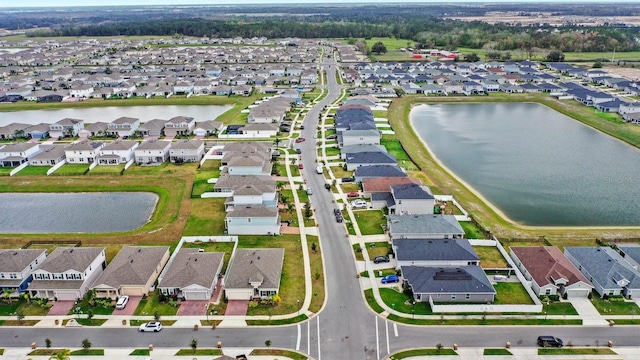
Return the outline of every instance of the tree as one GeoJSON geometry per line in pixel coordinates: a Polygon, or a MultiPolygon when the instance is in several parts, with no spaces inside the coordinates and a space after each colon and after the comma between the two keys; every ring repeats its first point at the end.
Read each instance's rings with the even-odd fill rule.
{"type": "Polygon", "coordinates": [[[159,321],[160,319],[160,315],[158,311],[156,311],[158,310],[154,311],[154,319],[155,321],[159,321]]]}
{"type": "Polygon", "coordinates": [[[94,314],[92,310],[90,308],[87,312],[87,318],[90,322],[91,320],[94,316],[94,314]]]}
{"type": "Polygon", "coordinates": [[[52,344],[52,342],[50,338],[46,338],[45,341],[45,345],[47,349],[51,348],[52,344]]]}
{"type": "Polygon", "coordinates": [[[378,55],[382,53],[387,53],[387,49],[383,42],[379,41],[373,45],[371,50],[372,52],[377,54],[378,55]]]}
{"type": "Polygon", "coordinates": [[[600,61],[596,61],[593,65],[592,67],[595,68],[602,68],[603,66],[602,67],[602,62],[600,61]]]}
{"type": "Polygon", "coordinates": [[[312,209],[311,205],[309,201],[308,200],[305,204],[304,209],[304,215],[306,218],[310,218],[312,215],[312,209]]]}
{"type": "Polygon", "coordinates": [[[70,350],[68,349],[63,349],[59,350],[53,355],[48,359],[50,360],[67,360],[71,359],[70,354],[70,350]]]}
{"type": "Polygon", "coordinates": [[[23,323],[22,322],[25,316],[23,311],[21,310],[17,310],[15,313],[16,316],[19,323],[23,323]]]}
{"type": "Polygon", "coordinates": [[[272,343],[272,341],[270,340],[266,340],[265,342],[265,346],[268,348],[270,348],[270,347],[272,343]]]}
{"type": "Polygon", "coordinates": [[[91,341],[87,338],[86,337],[83,341],[82,339],[82,348],[83,348],[85,352],[87,352],[91,349],[92,345],[91,341]]]}
{"type": "Polygon", "coordinates": [[[500,59],[501,55],[499,51],[488,51],[486,55],[487,59],[490,60],[496,60],[500,59]]]}
{"type": "Polygon", "coordinates": [[[11,295],[13,292],[13,290],[9,289],[3,289],[3,296],[8,304],[11,304],[11,295]]]}
{"type": "Polygon", "coordinates": [[[480,61],[480,58],[476,53],[472,53],[464,56],[464,61],[469,62],[475,62],[480,61]]]}
{"type": "Polygon", "coordinates": [[[194,338],[193,338],[190,343],[190,346],[193,351],[194,355],[197,349],[198,343],[198,339],[194,338]]]}
{"type": "Polygon", "coordinates": [[[564,61],[565,56],[562,51],[558,50],[553,50],[547,54],[546,59],[547,61],[552,62],[559,62],[564,61]]]}

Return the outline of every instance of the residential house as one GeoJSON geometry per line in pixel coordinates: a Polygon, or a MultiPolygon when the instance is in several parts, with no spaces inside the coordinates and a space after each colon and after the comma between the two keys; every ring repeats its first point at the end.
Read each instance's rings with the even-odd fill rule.
{"type": "Polygon", "coordinates": [[[73,98],[90,98],[93,92],[94,92],[94,88],[93,86],[88,84],[84,84],[76,87],[72,87],[69,91],[70,96],[73,98]]]}
{"type": "Polygon", "coordinates": [[[562,253],[556,246],[532,246],[528,247],[512,246],[510,256],[518,268],[526,279],[531,282],[531,288],[538,296],[553,295],[558,295],[564,298],[586,298],[591,294],[593,287],[585,277],[562,253]]]}
{"type": "Polygon", "coordinates": [[[57,164],[66,159],[65,148],[69,145],[63,145],[60,144],[56,145],[41,145],[40,147],[42,151],[33,156],[29,160],[29,164],[32,166],[53,166],[57,164]]]}
{"type": "Polygon", "coordinates": [[[240,128],[239,131],[242,134],[251,136],[253,138],[267,138],[274,137],[278,134],[279,130],[279,126],[277,124],[267,123],[250,123],[240,128]]]}
{"type": "Polygon", "coordinates": [[[407,173],[403,169],[396,165],[375,165],[371,166],[363,166],[356,168],[354,172],[355,182],[361,182],[365,179],[369,178],[386,177],[408,177],[407,173]]]}
{"type": "Polygon", "coordinates": [[[389,215],[387,227],[389,234],[392,239],[413,239],[417,238],[438,239],[448,239],[463,238],[464,232],[454,215],[442,215],[420,214],[414,215],[389,215]]]}
{"type": "Polygon", "coordinates": [[[213,188],[215,192],[229,193],[229,196],[225,202],[225,211],[232,211],[236,206],[253,205],[259,205],[276,208],[278,199],[276,181],[269,176],[259,175],[231,175],[228,173],[223,173],[218,179],[213,188]]]}
{"type": "Polygon", "coordinates": [[[405,184],[393,185],[390,187],[390,191],[393,203],[388,206],[390,214],[395,215],[428,214],[433,214],[436,201],[430,190],[426,185],[412,184],[405,184]]]}
{"type": "Polygon", "coordinates": [[[396,159],[393,155],[386,152],[362,152],[358,153],[347,154],[346,158],[346,162],[347,170],[351,171],[355,170],[360,167],[371,166],[380,166],[387,165],[392,166],[398,163],[396,159]]]}
{"type": "Polygon", "coordinates": [[[225,278],[225,298],[229,300],[243,300],[264,299],[278,294],[279,291],[284,259],[284,249],[268,249],[264,248],[252,249],[242,249],[236,249],[236,250],[230,263],[225,278]]]}
{"type": "Polygon", "coordinates": [[[16,123],[12,123],[2,127],[0,127],[0,139],[5,140],[10,140],[18,138],[26,138],[26,131],[32,126],[28,124],[16,123]]]}
{"type": "Polygon", "coordinates": [[[173,138],[179,135],[190,135],[195,127],[195,122],[192,117],[178,116],[172,118],[168,120],[165,124],[164,132],[167,137],[173,138]]]}
{"type": "Polygon", "coordinates": [[[169,246],[124,246],[113,259],[95,281],[91,287],[95,292],[96,297],[103,298],[110,298],[115,299],[120,296],[126,295],[131,296],[143,296],[148,294],[170,257],[169,246]]]}
{"type": "Polygon", "coordinates": [[[392,245],[397,262],[397,268],[404,266],[439,267],[459,267],[475,265],[479,265],[480,259],[467,239],[392,239],[392,245]]]}
{"type": "Polygon", "coordinates": [[[362,190],[365,197],[372,198],[372,207],[377,208],[382,208],[386,206],[386,202],[381,205],[376,207],[373,200],[373,195],[378,194],[388,194],[388,196],[391,196],[390,191],[391,186],[395,185],[412,184],[421,184],[420,180],[416,178],[402,177],[379,177],[375,178],[371,178],[363,179],[362,184],[362,190]]]}
{"type": "Polygon", "coordinates": [[[67,137],[72,137],[77,136],[80,131],[84,128],[84,121],[77,119],[65,118],[50,125],[49,135],[53,139],[57,139],[67,137]]]}
{"type": "Polygon", "coordinates": [[[134,135],[140,125],[139,118],[124,117],[120,117],[109,123],[107,128],[106,133],[110,135],[116,135],[119,137],[128,137],[134,135]]]}
{"type": "Polygon", "coordinates": [[[164,296],[174,296],[188,300],[207,300],[211,299],[216,288],[217,280],[220,278],[224,261],[224,252],[205,252],[200,249],[190,248],[182,248],[174,257],[163,277],[158,284],[158,289],[164,296]]]}
{"type": "Polygon", "coordinates": [[[448,268],[432,267],[408,266],[402,266],[401,271],[403,275],[405,286],[412,290],[413,297],[416,302],[429,302],[430,300],[436,303],[483,303],[487,304],[493,302],[495,299],[496,292],[484,271],[480,266],[465,266],[448,268]]]}
{"type": "Polygon", "coordinates": [[[5,167],[16,167],[28,161],[31,157],[35,155],[41,151],[39,144],[35,143],[17,143],[13,144],[10,144],[0,148],[0,166],[5,167]]]}
{"type": "Polygon", "coordinates": [[[204,155],[205,145],[204,141],[200,140],[184,140],[172,143],[169,152],[170,157],[170,161],[173,163],[196,162],[201,160],[204,155]]]}
{"type": "Polygon", "coordinates": [[[61,301],[74,301],[83,298],[95,280],[103,271],[106,266],[105,248],[58,247],[43,261],[39,268],[33,271],[33,281],[28,285],[28,290],[32,298],[46,298],[61,301]]]}
{"type": "Polygon", "coordinates": [[[277,208],[269,207],[258,205],[245,205],[241,206],[235,206],[233,211],[227,213],[225,220],[225,226],[227,234],[232,235],[279,235],[280,231],[280,218],[277,208]]]}
{"type": "Polygon", "coordinates": [[[32,279],[32,272],[42,264],[46,257],[46,250],[40,249],[0,249],[0,291],[5,292],[10,292],[10,296],[15,297],[25,292],[32,279]]]}
{"type": "Polygon", "coordinates": [[[193,131],[194,135],[201,137],[210,136],[214,136],[223,132],[224,126],[222,122],[210,120],[208,121],[204,121],[197,124],[193,131]]]}
{"type": "Polygon", "coordinates": [[[340,157],[342,160],[346,160],[348,154],[353,154],[367,152],[386,152],[386,148],[382,145],[376,144],[365,144],[361,145],[353,145],[343,146],[340,150],[340,157]]]}
{"type": "Polygon", "coordinates": [[[254,153],[242,154],[232,154],[232,156],[224,155],[222,165],[225,166],[225,171],[232,175],[271,175],[272,167],[273,165],[270,158],[271,154],[254,153]]]}
{"type": "Polygon", "coordinates": [[[342,131],[339,143],[340,147],[355,145],[364,145],[369,144],[380,145],[381,133],[376,129],[368,129],[366,130],[348,130],[342,131]]]}
{"type": "Polygon", "coordinates": [[[636,269],[628,262],[616,251],[609,247],[565,247],[564,252],[565,257],[576,267],[593,286],[597,293],[602,297],[621,295],[633,298],[640,293],[640,272],[636,269]]]}
{"type": "Polygon", "coordinates": [[[80,138],[84,138],[101,137],[106,135],[107,127],[108,129],[108,124],[104,122],[97,122],[89,125],[83,129],[79,131],[78,135],[80,138]]]}
{"type": "Polygon", "coordinates": [[[138,130],[144,137],[151,136],[158,137],[164,135],[164,130],[167,120],[157,119],[153,119],[144,123],[139,126],[138,130]]]}
{"type": "Polygon", "coordinates": [[[81,163],[90,164],[94,162],[100,151],[105,145],[103,142],[93,142],[86,139],[79,142],[72,144],[65,149],[65,153],[66,157],[68,163],[72,164],[76,164],[81,163]]]}
{"type": "Polygon", "coordinates": [[[48,138],[49,134],[50,124],[43,123],[31,126],[24,130],[25,135],[32,139],[41,139],[48,138]]]}
{"type": "Polygon", "coordinates": [[[139,145],[137,141],[123,140],[118,140],[108,144],[100,149],[97,159],[99,165],[116,165],[129,162],[135,159],[135,150],[139,145]]]}
{"type": "Polygon", "coordinates": [[[135,159],[137,165],[160,165],[167,161],[169,157],[171,145],[172,145],[170,141],[164,141],[153,139],[143,141],[134,151],[135,159]]]}

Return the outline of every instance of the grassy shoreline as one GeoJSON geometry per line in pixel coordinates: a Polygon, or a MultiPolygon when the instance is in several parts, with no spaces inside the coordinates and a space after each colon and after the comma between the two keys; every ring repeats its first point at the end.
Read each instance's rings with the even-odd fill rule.
{"type": "Polygon", "coordinates": [[[433,157],[410,124],[409,113],[413,106],[422,104],[445,103],[479,103],[502,102],[535,102],[549,107],[584,124],[623,141],[630,145],[640,148],[640,127],[629,124],[609,121],[592,112],[592,108],[581,105],[573,101],[562,102],[545,94],[493,94],[483,97],[442,97],[408,96],[394,100],[389,109],[389,120],[399,139],[414,163],[418,165],[427,180],[427,185],[431,185],[447,193],[453,194],[456,198],[483,227],[504,240],[515,239],[522,240],[561,239],[570,238],[581,239],[640,238],[640,228],[604,227],[531,227],[508,221],[486,202],[449,172],[433,157]]]}

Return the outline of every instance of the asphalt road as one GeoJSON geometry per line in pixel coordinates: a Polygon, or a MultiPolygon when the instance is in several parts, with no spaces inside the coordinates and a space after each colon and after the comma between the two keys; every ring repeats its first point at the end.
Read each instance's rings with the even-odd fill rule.
{"type": "Polygon", "coordinates": [[[94,348],[111,347],[132,347],[141,348],[151,344],[157,347],[188,347],[192,338],[197,338],[199,347],[215,347],[218,341],[222,341],[224,347],[263,347],[267,339],[272,340],[272,347],[291,348],[308,354],[315,359],[382,359],[388,354],[407,348],[422,347],[434,347],[438,342],[448,347],[455,343],[462,347],[502,347],[508,341],[515,347],[533,347],[537,336],[543,334],[555,335],[576,346],[604,344],[611,339],[618,346],[638,346],[640,342],[634,327],[615,326],[610,327],[560,326],[551,327],[447,326],[410,326],[391,323],[371,312],[365,304],[356,275],[355,261],[343,224],[336,222],[333,213],[334,204],[331,194],[324,189],[324,177],[315,173],[316,161],[316,145],[313,138],[321,109],[336,99],[341,92],[333,74],[337,65],[327,61],[322,66],[328,70],[329,95],[310,111],[304,122],[305,128],[301,134],[308,140],[295,146],[301,148],[304,167],[303,175],[315,193],[310,197],[319,223],[320,243],[324,255],[326,283],[328,295],[324,309],[308,321],[301,324],[278,327],[258,327],[235,329],[202,329],[196,332],[191,329],[166,327],[161,333],[138,333],[136,329],[92,328],[59,328],[53,329],[26,327],[22,328],[0,327],[0,347],[28,347],[33,341],[43,345],[45,338],[51,338],[54,347],[79,347],[82,339],[87,338],[92,342],[94,348]]]}

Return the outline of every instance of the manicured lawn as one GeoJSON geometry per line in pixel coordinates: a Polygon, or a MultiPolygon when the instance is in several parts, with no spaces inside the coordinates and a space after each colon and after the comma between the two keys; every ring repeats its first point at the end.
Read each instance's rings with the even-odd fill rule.
{"type": "MultiPolygon", "coordinates": [[[[135,327],[139,327],[139,326],[148,322],[150,322],[147,320],[130,320],[129,323],[130,326],[135,327]]],[[[172,326],[178,320],[162,320],[161,318],[160,322],[162,323],[163,327],[172,326]]]]}
{"type": "Polygon", "coordinates": [[[359,227],[362,235],[385,234],[382,225],[386,223],[386,218],[383,212],[379,210],[368,210],[364,211],[354,211],[354,217],[357,222],[359,227]]]}
{"type": "Polygon", "coordinates": [[[635,302],[626,301],[622,302],[618,301],[610,301],[602,299],[595,291],[593,294],[591,301],[594,306],[599,313],[605,315],[633,315],[640,314],[640,309],[635,302]]]}
{"type": "MultiPolygon", "coordinates": [[[[360,188],[358,184],[354,183],[344,183],[340,185],[343,192],[347,193],[352,192],[356,192],[360,190],[360,188]]],[[[351,199],[348,200],[351,201],[351,199]]]]}
{"type": "Polygon", "coordinates": [[[176,315],[179,307],[172,307],[169,303],[165,303],[161,304],[158,300],[158,292],[154,292],[145,298],[140,300],[140,302],[133,315],[136,316],[153,316],[157,312],[161,316],[165,315],[170,316],[176,315]]]}
{"type": "Polygon", "coordinates": [[[351,177],[353,172],[345,170],[341,167],[337,166],[330,167],[330,168],[336,178],[339,179],[343,177],[351,177]]]}
{"type": "Polygon", "coordinates": [[[20,306],[22,301],[14,300],[10,303],[7,302],[3,299],[0,303],[0,316],[12,316],[20,306]]]}
{"type": "Polygon", "coordinates": [[[150,355],[150,353],[149,349],[135,349],[128,355],[131,356],[146,356],[150,355]]]}
{"type": "Polygon", "coordinates": [[[431,320],[414,319],[392,315],[387,318],[393,321],[414,325],[434,325],[457,326],[488,326],[492,325],[499,326],[541,326],[564,325],[581,325],[583,321],[579,320],[533,319],[534,318],[525,319],[517,318],[481,319],[445,319],[431,320]]]}
{"type": "Polygon", "coordinates": [[[459,223],[465,233],[465,238],[470,239],[485,239],[486,237],[482,230],[474,223],[471,221],[460,221],[459,223]]]}
{"type": "Polygon", "coordinates": [[[321,248],[319,244],[318,237],[307,235],[307,243],[310,260],[310,268],[312,280],[312,296],[311,303],[309,307],[309,311],[316,313],[320,310],[324,302],[325,295],[324,278],[321,248]],[[316,244],[316,251],[311,250],[314,243],[316,244]]]}
{"type": "Polygon", "coordinates": [[[302,354],[290,350],[270,349],[254,349],[248,356],[268,356],[277,358],[278,356],[283,357],[294,360],[304,360],[309,358],[302,354]]]}
{"type": "Polygon", "coordinates": [[[65,164],[56,170],[52,175],[61,176],[74,176],[83,175],[88,172],[89,164],[65,164]]]}
{"type": "Polygon", "coordinates": [[[404,149],[401,144],[397,139],[395,135],[383,135],[381,140],[381,144],[386,148],[387,152],[395,156],[399,166],[400,166],[408,170],[419,170],[419,168],[414,164],[409,156],[404,149]]]}
{"type": "MultiPolygon", "coordinates": [[[[389,288],[379,288],[380,295],[386,305],[390,308],[394,309],[399,312],[411,315],[414,308],[411,303],[413,299],[405,294],[389,288]]],[[[415,307],[415,314],[418,315],[432,315],[432,313],[428,302],[416,302],[415,307]]]]}
{"type": "Polygon", "coordinates": [[[168,162],[162,164],[157,166],[139,166],[136,164],[132,165],[125,173],[125,175],[157,175],[171,173],[175,165],[168,162]]]}
{"type": "Polygon", "coordinates": [[[99,326],[103,325],[106,321],[108,319],[91,319],[83,318],[79,318],[75,321],[79,324],[85,326],[99,326]]]}
{"type": "Polygon", "coordinates": [[[616,353],[612,350],[608,348],[585,348],[565,347],[563,348],[542,348],[538,349],[538,355],[615,355],[616,353]]]}
{"type": "Polygon", "coordinates": [[[91,349],[87,350],[81,349],[80,350],[76,350],[71,352],[70,355],[85,356],[104,356],[104,349],[91,349]]]}
{"type": "Polygon", "coordinates": [[[46,176],[48,170],[51,169],[51,166],[28,166],[16,174],[15,176],[46,176]]]}
{"type": "Polygon", "coordinates": [[[303,269],[302,250],[299,235],[287,234],[278,236],[239,236],[238,248],[285,248],[283,269],[281,278],[279,294],[282,300],[279,305],[274,307],[268,306],[260,306],[247,309],[247,315],[270,315],[290,314],[297,311],[297,300],[303,301],[305,294],[305,281],[303,269]]]}
{"type": "Polygon", "coordinates": [[[388,255],[391,250],[391,246],[389,243],[385,242],[371,242],[369,243],[365,243],[366,248],[370,259],[373,260],[374,257],[379,256],[384,256],[388,255]]]}
{"type": "Polygon", "coordinates": [[[488,348],[483,350],[483,355],[487,356],[496,355],[512,355],[512,354],[509,350],[501,348],[488,348]]]}
{"type": "Polygon", "coordinates": [[[414,357],[425,356],[432,356],[445,355],[449,356],[458,354],[452,349],[444,348],[440,349],[434,348],[429,348],[427,349],[417,349],[400,352],[392,355],[389,359],[392,360],[396,360],[414,357]]]}
{"type": "Polygon", "coordinates": [[[48,349],[36,349],[27,354],[33,356],[49,356],[54,355],[68,349],[55,349],[52,348],[48,349]]]}
{"type": "Polygon", "coordinates": [[[308,319],[307,315],[301,314],[295,317],[284,319],[260,320],[248,320],[246,321],[249,326],[273,326],[286,325],[298,323],[304,321],[308,319]]]}
{"type": "Polygon", "coordinates": [[[16,168],[0,167],[0,176],[9,176],[11,171],[12,171],[16,168]]]}
{"type": "Polygon", "coordinates": [[[11,304],[6,303],[4,300],[0,301],[0,316],[12,316],[16,314],[16,312],[21,312],[26,316],[46,316],[51,306],[48,304],[44,307],[35,302],[28,303],[25,299],[22,298],[18,300],[16,299],[12,300],[11,304]]]}
{"type": "Polygon", "coordinates": [[[206,252],[224,252],[224,263],[221,271],[225,275],[227,267],[229,263],[230,257],[234,247],[235,242],[205,242],[198,244],[193,243],[189,242],[185,242],[181,248],[191,248],[202,249],[206,252]]]}
{"type": "MultiPolygon", "coordinates": [[[[114,302],[112,307],[107,307],[96,304],[95,306],[91,306],[84,298],[80,303],[70,310],[69,315],[73,315],[76,307],[80,307],[82,312],[79,314],[88,314],[89,309],[96,315],[111,315],[116,307],[114,302]]],[[[81,315],[81,317],[86,317],[86,315],[81,315]]]]}
{"type": "Polygon", "coordinates": [[[385,310],[378,304],[373,295],[373,291],[372,289],[368,289],[364,291],[365,298],[367,302],[367,303],[372,309],[374,311],[377,313],[381,313],[385,310]]]}
{"type": "Polygon", "coordinates": [[[337,156],[340,154],[340,150],[337,148],[328,146],[325,148],[326,156],[337,156]]]}
{"type": "Polygon", "coordinates": [[[121,165],[99,165],[97,166],[87,174],[91,175],[121,175],[124,171],[124,164],[119,164],[121,165]]]}
{"type": "Polygon", "coordinates": [[[201,194],[205,192],[209,192],[213,191],[214,184],[211,184],[206,181],[212,178],[218,178],[221,172],[218,168],[222,165],[220,160],[207,160],[195,173],[194,182],[192,192],[192,197],[199,198],[201,194]]]}
{"type": "Polygon", "coordinates": [[[224,198],[215,199],[214,197],[209,199],[191,199],[191,209],[188,220],[184,229],[183,236],[206,235],[224,235],[225,223],[224,221],[226,214],[224,210],[224,198]]]}
{"type": "MultiPolygon", "coordinates": [[[[388,269],[383,269],[375,270],[374,273],[376,278],[380,278],[389,275],[398,273],[395,269],[391,268],[388,269]]],[[[360,273],[360,276],[368,278],[370,276],[369,275],[368,271],[364,271],[360,273]]]]}
{"type": "MultiPolygon", "coordinates": [[[[547,311],[547,315],[578,315],[578,313],[570,302],[561,302],[550,302],[547,311]]],[[[543,305],[543,314],[546,306],[543,305]]]]}
{"type": "Polygon", "coordinates": [[[494,287],[497,293],[495,300],[493,304],[499,305],[500,304],[524,304],[528,305],[534,303],[522,284],[518,282],[500,282],[494,285],[494,287]]]}
{"type": "Polygon", "coordinates": [[[189,356],[193,355],[206,356],[215,356],[222,355],[222,350],[218,349],[198,349],[194,350],[190,348],[188,349],[181,349],[174,355],[177,356],[189,356]]]}
{"type": "Polygon", "coordinates": [[[473,248],[476,253],[480,259],[480,265],[484,268],[507,268],[508,264],[506,260],[497,248],[493,246],[474,246],[473,248]]]}
{"type": "Polygon", "coordinates": [[[364,261],[364,258],[361,249],[360,244],[354,244],[352,245],[356,260],[359,261],[364,261]]]}

